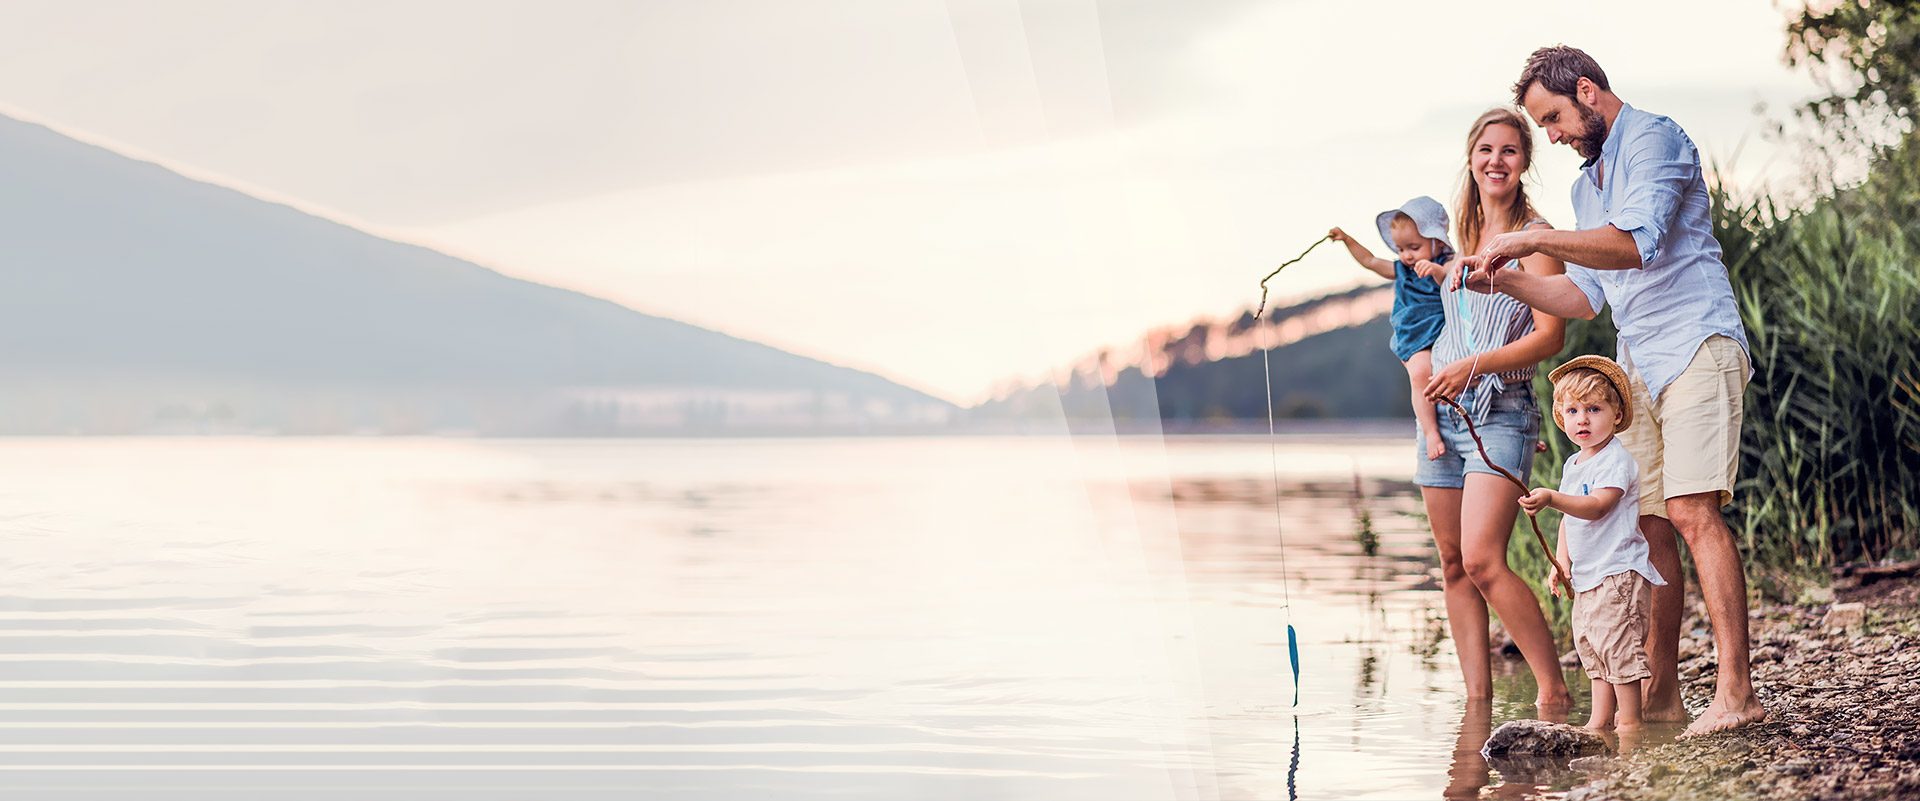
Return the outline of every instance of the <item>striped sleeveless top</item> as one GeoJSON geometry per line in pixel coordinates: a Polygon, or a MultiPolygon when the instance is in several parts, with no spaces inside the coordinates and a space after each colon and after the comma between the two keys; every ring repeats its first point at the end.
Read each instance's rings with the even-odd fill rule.
{"type": "MultiPolygon", "coordinates": [[[[1512,343],[1535,329],[1533,309],[1498,291],[1499,279],[1496,275],[1494,283],[1496,291],[1484,294],[1466,289],[1451,290],[1443,285],[1441,294],[1445,320],[1442,332],[1431,350],[1435,369],[1462,359],[1469,359],[1512,343]]],[[[1484,422],[1495,395],[1511,387],[1528,386],[1537,371],[1537,365],[1530,365],[1497,374],[1476,374],[1469,379],[1468,388],[1480,387],[1469,410],[1477,422],[1484,422]]],[[[1547,221],[1537,216],[1523,224],[1519,231],[1547,221]]]]}

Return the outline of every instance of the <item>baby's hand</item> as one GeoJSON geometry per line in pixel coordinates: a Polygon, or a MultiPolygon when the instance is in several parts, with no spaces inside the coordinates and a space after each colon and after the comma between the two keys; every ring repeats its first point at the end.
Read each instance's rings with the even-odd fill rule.
{"type": "Polygon", "coordinates": [[[1551,503],[1554,491],[1544,488],[1537,488],[1518,499],[1519,505],[1530,515],[1535,515],[1543,509],[1547,508],[1551,503]]]}
{"type": "Polygon", "coordinates": [[[1421,277],[1428,277],[1445,276],[1446,272],[1446,268],[1429,260],[1422,259],[1415,263],[1412,268],[1415,273],[1421,277]]]}
{"type": "Polygon", "coordinates": [[[1341,228],[1335,227],[1329,230],[1328,236],[1332,239],[1339,242],[1346,243],[1350,241],[1350,238],[1341,228]]]}

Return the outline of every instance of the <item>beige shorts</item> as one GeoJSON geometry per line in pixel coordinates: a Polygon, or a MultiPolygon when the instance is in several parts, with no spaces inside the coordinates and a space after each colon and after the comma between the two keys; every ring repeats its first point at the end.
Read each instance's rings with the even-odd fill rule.
{"type": "Polygon", "coordinates": [[[1683,373],[1664,389],[1657,403],[1650,400],[1648,389],[1637,368],[1628,369],[1635,419],[1619,437],[1639,466],[1640,514],[1667,518],[1666,499],[1716,491],[1722,506],[1730,502],[1736,477],[1743,410],[1743,396],[1749,372],[1747,354],[1737,341],[1717,334],[1704,341],[1683,373]]]}
{"type": "Polygon", "coordinates": [[[1637,572],[1629,571],[1604,578],[1599,586],[1575,595],[1572,611],[1574,643],[1585,671],[1590,678],[1617,685],[1631,683],[1651,676],[1644,645],[1650,619],[1652,584],[1637,572]]]}

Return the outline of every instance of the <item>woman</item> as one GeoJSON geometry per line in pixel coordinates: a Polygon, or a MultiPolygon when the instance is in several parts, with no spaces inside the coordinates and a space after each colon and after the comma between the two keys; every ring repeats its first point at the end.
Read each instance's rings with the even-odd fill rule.
{"type": "MultiPolygon", "coordinates": [[[[1448,616],[1470,699],[1492,696],[1488,635],[1488,606],[1498,615],[1534,673],[1539,690],[1537,704],[1545,711],[1564,711],[1571,699],[1560,671],[1552,637],[1531,588],[1506,565],[1506,548],[1516,517],[1521,490],[1487,465],[1459,413],[1443,407],[1439,424],[1447,453],[1429,461],[1422,447],[1416,473],[1443,566],[1448,616]]],[[[1524,480],[1529,476],[1541,421],[1531,384],[1537,363],[1563,348],[1564,320],[1531,309],[1502,294],[1453,290],[1450,276],[1443,288],[1446,322],[1433,351],[1434,376],[1426,388],[1428,396],[1454,398],[1468,411],[1493,461],[1524,480]]],[[[1510,109],[1493,109],[1475,121],[1468,138],[1467,179],[1454,213],[1461,252],[1474,255],[1496,234],[1548,225],[1530,205],[1520,178],[1530,165],[1533,141],[1526,121],[1510,109]]],[[[1521,268],[1536,274],[1563,274],[1563,262],[1536,254],[1521,260],[1521,268]]]]}

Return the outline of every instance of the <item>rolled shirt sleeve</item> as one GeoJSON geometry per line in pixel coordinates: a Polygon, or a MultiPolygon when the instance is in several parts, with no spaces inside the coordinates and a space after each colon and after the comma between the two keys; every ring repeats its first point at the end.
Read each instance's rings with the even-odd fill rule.
{"type": "Polygon", "coordinates": [[[1604,291],[1594,270],[1574,264],[1567,264],[1566,275],[1585,296],[1594,315],[1598,315],[1606,303],[1604,291]]]}
{"type": "Polygon", "coordinates": [[[1607,177],[1609,181],[1620,181],[1628,192],[1607,223],[1633,237],[1643,266],[1650,264],[1659,256],[1661,245],[1680,207],[1685,189],[1697,170],[1698,155],[1691,143],[1677,127],[1668,122],[1649,126],[1628,142],[1623,142],[1623,175],[1607,177]]]}

